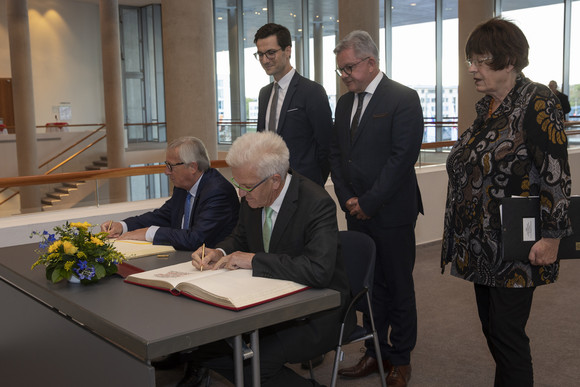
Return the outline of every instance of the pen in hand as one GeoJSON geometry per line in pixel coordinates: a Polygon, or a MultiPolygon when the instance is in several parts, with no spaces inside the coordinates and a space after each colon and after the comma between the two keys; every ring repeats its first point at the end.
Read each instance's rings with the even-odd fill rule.
{"type": "Polygon", "coordinates": [[[202,248],[202,260],[200,266],[200,271],[203,271],[203,260],[205,256],[205,243],[203,243],[202,248]]]}

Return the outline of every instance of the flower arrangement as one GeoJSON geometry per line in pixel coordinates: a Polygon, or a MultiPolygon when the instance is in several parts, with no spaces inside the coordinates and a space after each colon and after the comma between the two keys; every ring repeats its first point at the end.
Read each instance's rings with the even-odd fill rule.
{"type": "Polygon", "coordinates": [[[67,223],[63,226],[55,226],[53,235],[47,231],[39,232],[33,231],[30,237],[39,236],[41,240],[37,251],[40,255],[37,261],[32,265],[31,270],[41,264],[46,265],[46,278],[54,283],[64,280],[71,280],[71,277],[77,277],[82,284],[94,283],[104,277],[117,272],[117,265],[126,259],[113,245],[106,240],[108,233],[104,232],[93,234],[90,230],[93,225],[86,222],[80,223],[67,223]]]}

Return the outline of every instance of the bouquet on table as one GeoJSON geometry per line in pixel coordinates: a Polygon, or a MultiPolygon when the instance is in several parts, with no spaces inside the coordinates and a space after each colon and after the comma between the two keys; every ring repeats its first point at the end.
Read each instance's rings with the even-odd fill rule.
{"type": "Polygon", "coordinates": [[[107,242],[107,232],[92,233],[90,229],[95,226],[85,222],[67,223],[62,226],[57,226],[53,228],[54,233],[33,231],[30,237],[39,236],[41,240],[37,251],[40,255],[37,261],[32,265],[32,269],[41,264],[46,265],[46,278],[52,282],[56,283],[66,279],[72,282],[79,282],[85,284],[94,283],[106,276],[111,275],[117,272],[117,265],[126,259],[112,244],[107,242]]]}

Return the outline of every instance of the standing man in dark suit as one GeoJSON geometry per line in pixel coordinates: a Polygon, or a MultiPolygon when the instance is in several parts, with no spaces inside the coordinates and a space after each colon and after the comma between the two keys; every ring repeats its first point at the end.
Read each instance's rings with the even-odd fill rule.
{"type": "Polygon", "coordinates": [[[337,72],[350,91],[339,99],[336,110],[335,125],[330,158],[332,178],[339,203],[346,214],[348,229],[364,232],[373,238],[378,248],[373,293],[373,310],[381,348],[374,348],[371,340],[366,342],[367,352],[355,366],[339,370],[339,374],[348,377],[361,377],[377,371],[376,351],[381,350],[389,386],[406,386],[411,376],[410,353],[416,344],[417,316],[412,272],[415,259],[415,239],[414,228],[418,214],[423,211],[414,165],[418,157],[423,135],[423,117],[419,97],[415,91],[391,80],[379,70],[378,49],[369,34],[364,31],[354,31],[347,35],[335,48],[337,72]]]}
{"type": "Polygon", "coordinates": [[[559,91],[558,90],[558,85],[556,81],[552,80],[551,80],[548,85],[550,89],[556,96],[559,100],[561,104],[564,115],[565,117],[571,111],[571,107],[569,101],[569,99],[567,95],[559,91]]]}
{"type": "MultiPolygon", "coordinates": [[[[331,288],[341,293],[341,307],[318,313],[296,321],[290,321],[260,330],[260,355],[261,385],[281,387],[317,386],[315,381],[303,378],[285,365],[310,359],[333,349],[337,340],[342,316],[350,298],[348,282],[339,246],[335,203],[325,190],[297,173],[289,170],[289,150],[281,137],[270,131],[244,134],[234,142],[226,159],[242,199],[239,221],[231,235],[217,245],[217,250],[205,249],[205,259],[201,259],[201,248],[192,254],[193,265],[198,268],[210,269],[225,268],[232,270],[252,270],[254,276],[290,280],[316,288],[331,288]]],[[[222,352],[222,356],[204,364],[233,380],[233,365],[230,347],[220,342],[213,345],[215,354],[222,352]]],[[[251,385],[251,373],[249,369],[244,371],[245,385],[251,385]]],[[[192,354],[198,356],[208,353],[207,348],[202,347],[192,354]]]]}
{"type": "Polygon", "coordinates": [[[239,199],[233,186],[223,177],[219,171],[210,167],[210,161],[204,144],[196,137],[181,137],[168,144],[165,163],[166,167],[165,174],[168,175],[174,186],[172,197],[164,203],[161,208],[141,215],[128,218],[120,222],[106,222],[101,225],[101,231],[109,231],[109,236],[113,238],[151,241],[155,244],[170,245],[179,250],[195,250],[205,243],[209,246],[213,246],[229,234],[237,222],[239,209],[239,199]]]}
{"type": "Polygon", "coordinates": [[[323,186],[328,178],[329,171],[328,158],[330,137],[332,132],[332,115],[326,92],[321,85],[301,76],[290,64],[292,42],[289,30],[281,25],[270,23],[263,26],[256,32],[254,42],[258,49],[254,55],[260,62],[266,73],[274,78],[273,82],[261,89],[259,96],[258,131],[270,130],[281,135],[290,150],[290,166],[296,171],[323,186]]]}

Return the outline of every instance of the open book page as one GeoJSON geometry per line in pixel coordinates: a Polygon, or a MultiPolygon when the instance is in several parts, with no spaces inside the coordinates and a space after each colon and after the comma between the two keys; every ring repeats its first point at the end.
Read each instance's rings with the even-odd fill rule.
{"type": "Polygon", "coordinates": [[[238,309],[254,305],[268,301],[306,289],[307,286],[290,281],[259,277],[254,277],[251,270],[238,270],[228,271],[217,276],[197,278],[183,282],[176,287],[181,291],[194,297],[227,307],[238,309]]]}
{"type": "Polygon", "coordinates": [[[168,266],[131,275],[126,278],[126,281],[151,286],[164,288],[171,290],[178,288],[179,284],[185,281],[193,281],[197,279],[220,274],[227,272],[227,269],[199,271],[194,267],[190,261],[179,264],[168,266]]]}
{"type": "Polygon", "coordinates": [[[121,252],[127,259],[137,258],[141,257],[154,255],[161,254],[167,254],[175,251],[174,247],[167,245],[155,245],[151,242],[146,241],[130,240],[110,240],[117,251],[121,252]]]}

